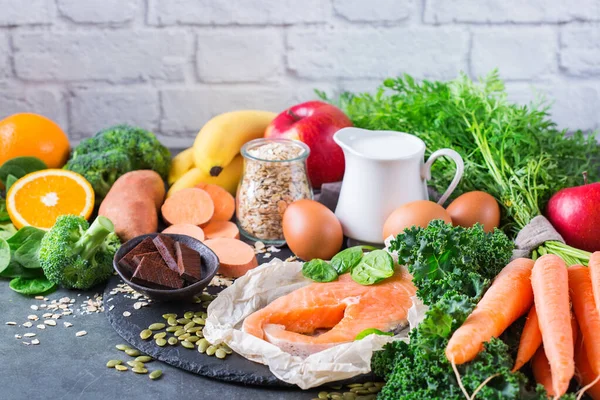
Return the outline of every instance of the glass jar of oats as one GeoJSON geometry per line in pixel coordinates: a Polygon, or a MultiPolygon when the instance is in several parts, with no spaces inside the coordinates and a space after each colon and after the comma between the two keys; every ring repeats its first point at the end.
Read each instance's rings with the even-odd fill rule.
{"type": "Polygon", "coordinates": [[[236,210],[237,222],[241,233],[249,239],[273,245],[281,245],[285,243],[282,227],[282,216],[289,204],[299,199],[312,199],[312,189],[307,175],[306,160],[310,152],[308,146],[301,142],[288,139],[256,139],[246,143],[240,151],[244,158],[244,169],[242,178],[237,190],[236,203],[236,210]]]}

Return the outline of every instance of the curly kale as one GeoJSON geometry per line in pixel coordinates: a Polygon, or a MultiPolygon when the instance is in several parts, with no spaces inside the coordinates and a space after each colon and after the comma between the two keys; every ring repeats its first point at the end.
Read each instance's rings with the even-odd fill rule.
{"type": "Polygon", "coordinates": [[[82,141],[75,149],[65,168],[83,175],[91,184],[95,191],[97,200],[104,198],[115,181],[122,175],[130,171],[144,169],[152,169],[166,179],[170,168],[171,156],[169,150],[161,144],[153,134],[143,129],[126,125],[119,125],[98,132],[95,136],[82,141]]]}

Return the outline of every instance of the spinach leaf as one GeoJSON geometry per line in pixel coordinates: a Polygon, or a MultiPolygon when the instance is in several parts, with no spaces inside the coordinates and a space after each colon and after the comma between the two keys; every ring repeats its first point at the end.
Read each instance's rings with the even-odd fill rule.
{"type": "Polygon", "coordinates": [[[10,248],[8,244],[5,239],[0,238],[0,273],[1,273],[7,269],[10,263],[11,258],[10,249],[10,248]]]}
{"type": "Polygon", "coordinates": [[[38,256],[40,244],[42,239],[46,231],[30,226],[22,228],[7,240],[11,250],[13,259],[21,264],[24,268],[36,269],[41,268],[38,256]]]}
{"type": "Polygon", "coordinates": [[[355,246],[346,249],[340,252],[334,256],[331,260],[331,265],[336,271],[340,275],[350,271],[353,268],[359,263],[363,256],[363,246],[355,246]]]}
{"type": "Polygon", "coordinates": [[[25,295],[35,295],[47,292],[56,287],[55,285],[46,278],[44,277],[27,279],[27,278],[16,277],[10,281],[9,286],[12,290],[25,295]]]}
{"type": "Polygon", "coordinates": [[[12,186],[19,178],[11,174],[9,174],[6,180],[6,190],[8,191],[12,186]]]}
{"type": "Polygon", "coordinates": [[[356,336],[354,340],[360,340],[372,334],[382,335],[387,336],[391,336],[395,335],[391,332],[384,332],[378,329],[373,328],[369,328],[362,331],[356,336]]]}
{"type": "Polygon", "coordinates": [[[38,269],[25,268],[19,263],[13,260],[11,260],[7,268],[0,272],[0,278],[14,278],[18,277],[27,278],[43,277],[44,275],[42,268],[38,269]]]}
{"type": "Polygon", "coordinates": [[[0,199],[0,223],[10,223],[10,217],[6,208],[6,203],[5,199],[1,198],[0,199]]]}
{"type": "Polygon", "coordinates": [[[363,285],[371,285],[390,277],[394,274],[394,266],[392,257],[386,250],[375,250],[365,255],[362,259],[351,271],[351,276],[354,281],[363,285]]]}
{"type": "Polygon", "coordinates": [[[317,282],[330,282],[335,280],[339,277],[336,271],[330,264],[323,260],[319,259],[315,259],[304,263],[302,269],[302,273],[305,277],[317,282]]]}
{"type": "Polygon", "coordinates": [[[0,223],[0,238],[5,239],[5,240],[9,238],[14,235],[17,231],[15,227],[12,223],[8,222],[9,223],[0,223]]]}
{"type": "Polygon", "coordinates": [[[8,179],[11,174],[15,180],[13,182],[29,173],[48,168],[46,164],[41,160],[35,157],[16,157],[5,162],[0,168],[0,181],[2,181],[8,189],[10,187],[8,179]]]}

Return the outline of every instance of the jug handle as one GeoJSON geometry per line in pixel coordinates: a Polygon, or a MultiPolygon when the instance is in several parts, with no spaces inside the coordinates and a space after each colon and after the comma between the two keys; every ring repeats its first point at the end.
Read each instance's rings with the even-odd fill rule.
{"type": "Polygon", "coordinates": [[[464,163],[462,158],[459,153],[451,149],[440,149],[431,154],[431,155],[422,168],[422,178],[426,180],[431,180],[431,168],[433,163],[440,157],[446,156],[452,159],[456,165],[456,170],[455,175],[448,188],[440,198],[437,204],[443,205],[456,188],[464,172],[464,163]]]}

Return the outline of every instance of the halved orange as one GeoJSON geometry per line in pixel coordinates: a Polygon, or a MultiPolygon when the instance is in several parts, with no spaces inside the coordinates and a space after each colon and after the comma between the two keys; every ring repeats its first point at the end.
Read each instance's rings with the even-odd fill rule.
{"type": "Polygon", "coordinates": [[[47,230],[53,226],[58,216],[67,214],[80,215],[87,219],[91,216],[94,208],[94,192],[89,182],[81,175],[71,171],[59,169],[47,169],[34,172],[26,175],[15,182],[8,191],[6,201],[6,207],[12,222],[18,230],[25,225],[47,230]]]}

